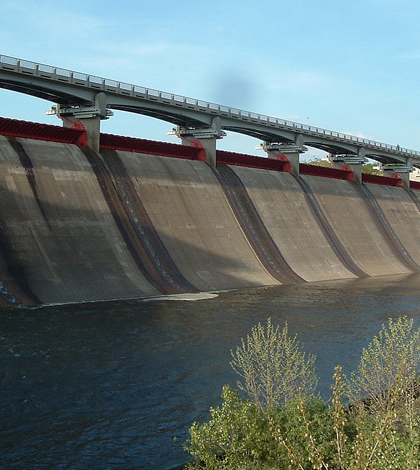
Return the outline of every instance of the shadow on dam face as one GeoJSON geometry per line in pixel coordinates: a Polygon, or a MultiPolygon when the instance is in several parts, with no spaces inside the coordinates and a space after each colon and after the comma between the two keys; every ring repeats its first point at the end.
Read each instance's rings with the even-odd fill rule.
{"type": "MultiPolygon", "coordinates": [[[[3,274],[8,273],[11,281],[13,275],[19,276],[19,282],[26,286],[25,292],[28,300],[32,294],[35,304],[37,297],[43,304],[98,300],[129,298],[160,295],[162,293],[147,281],[134,261],[120,233],[110,216],[102,211],[76,211],[48,203],[42,202],[43,210],[49,221],[49,225],[41,215],[31,212],[16,218],[16,207],[12,204],[5,205],[0,211],[0,222],[2,245],[8,253],[8,259],[2,263],[3,274]]],[[[243,272],[253,268],[240,260],[221,256],[179,239],[175,239],[165,234],[164,244],[176,247],[180,259],[184,259],[184,266],[180,268],[186,270],[186,275],[195,268],[194,275],[201,279],[207,290],[235,289],[245,287],[266,285],[256,279],[244,279],[243,272]],[[200,266],[196,266],[196,260],[200,260],[200,266]]],[[[29,207],[34,204],[33,198],[20,195],[18,197],[20,203],[29,207]]],[[[29,302],[17,292],[18,300],[23,303],[29,302]]],[[[17,290],[11,284],[11,291],[17,290]]],[[[10,194],[11,198],[17,195],[10,194]]]]}
{"type": "MultiPolygon", "coordinates": [[[[76,145],[0,137],[0,189],[3,203],[0,208],[0,239],[3,257],[0,261],[0,279],[21,304],[69,302],[150,296],[180,292],[214,291],[280,284],[266,269],[249,233],[233,209],[214,171],[203,162],[118,151],[103,151],[101,156],[76,145]]],[[[291,174],[231,166],[242,187],[242,206],[249,205],[268,234],[268,239],[279,251],[292,270],[305,281],[331,280],[355,277],[335,254],[330,237],[322,229],[308,202],[308,196],[291,174]]],[[[311,176],[303,176],[322,210],[328,223],[355,263],[369,275],[399,274],[411,272],[397,257],[369,213],[363,195],[349,182],[311,176]]],[[[392,228],[418,263],[420,256],[415,240],[420,232],[420,213],[415,203],[402,188],[373,189],[372,192],[392,228]],[[395,216],[392,204],[398,206],[402,215],[395,216]]]]}

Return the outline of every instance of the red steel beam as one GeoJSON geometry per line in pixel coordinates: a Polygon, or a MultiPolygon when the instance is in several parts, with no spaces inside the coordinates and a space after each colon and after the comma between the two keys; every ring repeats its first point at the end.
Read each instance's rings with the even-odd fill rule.
{"type": "Polygon", "coordinates": [[[156,155],[195,160],[201,160],[202,158],[203,149],[196,147],[182,145],[155,141],[144,139],[101,133],[100,140],[100,147],[108,149],[119,150],[156,155]]]}
{"type": "Polygon", "coordinates": [[[30,122],[10,119],[0,117],[0,135],[28,138],[39,140],[43,140],[57,142],[74,144],[83,146],[87,146],[87,134],[83,127],[76,124],[75,127],[64,127],[30,122]]]}
{"type": "Polygon", "coordinates": [[[341,169],[308,164],[300,163],[300,174],[316,176],[345,180],[354,181],[354,175],[350,167],[341,169]]]}
{"type": "Polygon", "coordinates": [[[369,174],[362,173],[362,181],[363,183],[367,183],[383,185],[401,187],[403,187],[403,182],[401,178],[396,174],[392,177],[369,174]]]}
{"type": "MultiPolygon", "coordinates": [[[[0,135],[19,137],[58,142],[87,146],[87,135],[81,122],[76,120],[73,127],[64,127],[30,122],[5,118],[0,117],[0,135]]],[[[204,160],[204,150],[199,147],[168,143],[136,138],[101,133],[100,146],[104,148],[193,160],[204,160]]],[[[218,150],[217,155],[217,163],[264,169],[274,171],[291,172],[290,163],[285,159],[273,159],[232,152],[218,150]]],[[[310,175],[354,181],[354,175],[350,168],[346,169],[339,169],[300,163],[300,173],[304,175],[310,175]]],[[[366,174],[362,173],[362,182],[367,183],[402,187],[402,180],[398,177],[389,177],[366,174]]],[[[410,182],[410,188],[420,190],[420,182],[410,182]]]]}
{"type": "Polygon", "coordinates": [[[233,152],[223,151],[219,150],[221,151],[217,151],[217,163],[233,165],[242,166],[253,168],[257,168],[275,171],[281,171],[290,172],[291,170],[290,163],[286,160],[274,159],[266,158],[233,152]]]}

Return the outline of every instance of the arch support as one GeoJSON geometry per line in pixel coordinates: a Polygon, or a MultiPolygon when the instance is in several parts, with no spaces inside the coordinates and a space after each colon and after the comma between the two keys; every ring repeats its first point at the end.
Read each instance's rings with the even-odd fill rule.
{"type": "Polygon", "coordinates": [[[410,189],[410,177],[409,179],[410,174],[413,170],[412,159],[407,157],[406,164],[396,164],[398,163],[390,164],[386,164],[382,165],[382,169],[386,176],[395,177],[395,173],[401,178],[404,188],[408,190],[410,189]]]}
{"type": "Polygon", "coordinates": [[[302,144],[298,142],[296,143],[275,143],[263,142],[260,147],[256,147],[263,149],[267,154],[268,158],[276,159],[279,160],[288,161],[290,165],[290,173],[294,175],[295,177],[299,177],[299,172],[300,154],[306,152],[307,148],[302,144]]]}
{"type": "Polygon", "coordinates": [[[358,155],[351,154],[347,154],[331,155],[330,153],[329,159],[333,162],[335,166],[341,169],[345,166],[350,167],[354,175],[354,181],[358,184],[362,184],[362,166],[367,160],[364,153],[364,149],[360,149],[358,155]]]}
{"type": "Polygon", "coordinates": [[[226,136],[226,132],[221,129],[221,122],[220,117],[213,118],[211,126],[203,127],[197,127],[179,126],[168,133],[173,135],[173,134],[182,139],[183,144],[189,146],[200,147],[204,150],[205,160],[211,167],[216,167],[216,141],[226,136]]]}
{"type": "Polygon", "coordinates": [[[55,115],[62,120],[64,127],[73,127],[76,121],[79,121],[83,126],[87,134],[88,147],[89,147],[96,152],[99,152],[100,142],[100,121],[107,119],[114,114],[107,107],[107,101],[106,94],[102,92],[96,94],[94,103],[90,106],[75,106],[65,107],[58,104],[54,106],[50,110],[46,112],[49,115],[55,115]]]}

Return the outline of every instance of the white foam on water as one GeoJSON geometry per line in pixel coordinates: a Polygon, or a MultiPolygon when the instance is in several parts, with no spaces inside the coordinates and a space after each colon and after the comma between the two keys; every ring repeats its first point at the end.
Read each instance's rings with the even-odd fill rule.
{"type": "Polygon", "coordinates": [[[142,300],[145,302],[156,301],[166,300],[164,301],[193,301],[206,300],[218,297],[218,294],[212,293],[200,292],[202,293],[185,293],[181,294],[165,295],[147,298],[142,300]]]}

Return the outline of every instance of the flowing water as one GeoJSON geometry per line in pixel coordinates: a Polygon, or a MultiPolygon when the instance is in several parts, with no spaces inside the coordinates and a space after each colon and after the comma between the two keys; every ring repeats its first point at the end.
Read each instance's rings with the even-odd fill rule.
{"type": "Polygon", "coordinates": [[[317,355],[320,393],[328,395],[334,366],[339,362],[348,373],[356,366],[361,351],[388,318],[406,315],[415,318],[416,326],[420,326],[420,275],[411,275],[285,286],[218,293],[217,297],[196,301],[174,300],[135,300],[45,307],[34,309],[4,309],[0,314],[0,469],[122,469],[126,470],[169,468],[188,459],[181,446],[192,422],[207,419],[209,407],[219,404],[222,385],[235,385],[236,375],[229,366],[230,352],[254,325],[271,317],[274,324],[288,322],[290,331],[297,334],[306,350],[317,355]]]}

